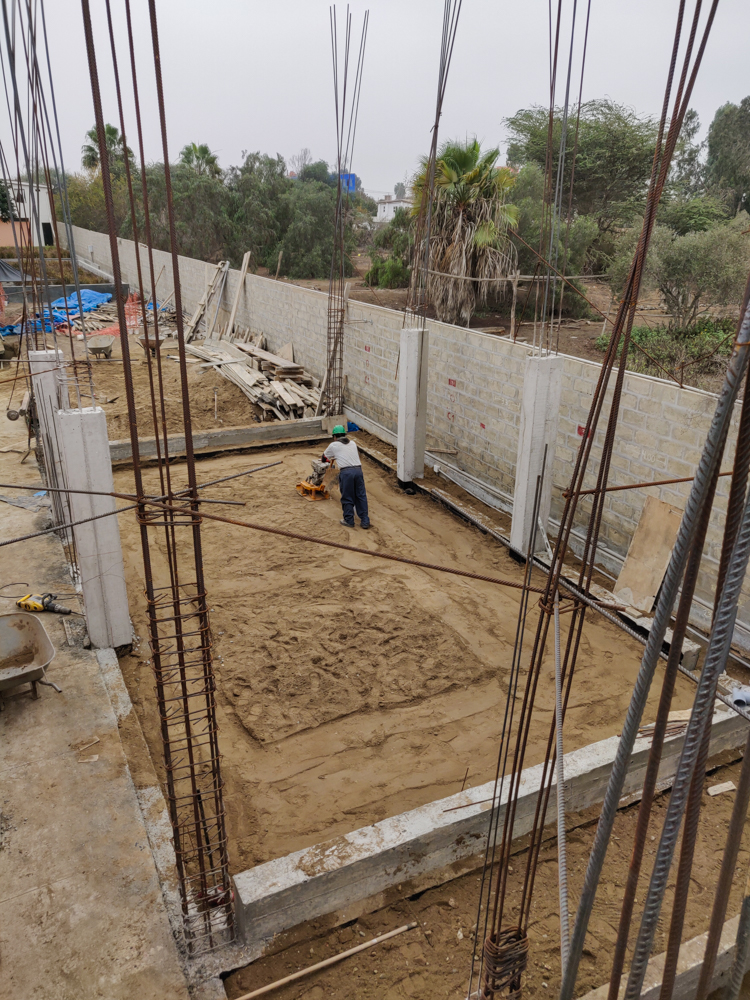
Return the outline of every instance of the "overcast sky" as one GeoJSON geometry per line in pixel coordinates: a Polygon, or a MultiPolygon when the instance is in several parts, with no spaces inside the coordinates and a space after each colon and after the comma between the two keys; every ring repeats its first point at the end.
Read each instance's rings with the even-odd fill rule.
{"type": "MultiPolygon", "coordinates": [[[[314,157],[334,161],[335,137],[328,3],[317,0],[157,0],[171,160],[188,141],[205,142],[216,152],[223,167],[240,162],[243,150],[278,153],[287,158],[308,146],[314,157]]],[[[370,22],[353,168],[369,193],[379,197],[414,171],[420,154],[427,151],[434,112],[443,0],[369,0],[370,22]]],[[[548,104],[547,1],[464,0],[441,124],[441,139],[476,134],[483,143],[505,145],[504,118],[533,103],[548,104]]],[[[678,0],[593,0],[583,99],[606,97],[632,106],[643,114],[659,114],[678,0]]],[[[47,0],[46,8],[67,170],[80,170],[80,146],[94,120],[79,1],[47,0]]],[[[718,106],[750,94],[747,53],[750,6],[746,0],[722,0],[692,99],[705,131],[718,106]]],[[[146,1],[133,0],[148,159],[161,159],[146,1]]],[[[106,121],[118,123],[102,0],[92,0],[106,121]]],[[[112,0],[119,32],[121,77],[128,78],[121,0],[112,0]]],[[[359,36],[365,3],[353,3],[354,31],[359,36]]],[[[572,88],[577,98],[581,56],[577,48],[572,88]]],[[[570,35],[566,25],[561,60],[563,83],[570,35]]],[[[129,125],[129,145],[135,146],[132,116],[129,125]]],[[[577,43],[583,39],[583,17],[577,29],[577,43]]],[[[563,0],[564,9],[572,10],[573,0],[563,0]]]]}

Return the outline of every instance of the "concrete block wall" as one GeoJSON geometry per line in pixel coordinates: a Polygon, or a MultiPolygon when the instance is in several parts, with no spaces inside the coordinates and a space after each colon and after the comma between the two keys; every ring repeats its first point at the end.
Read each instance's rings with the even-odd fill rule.
{"type": "MultiPolygon", "coordinates": [[[[456,449],[450,461],[459,469],[505,494],[513,494],[524,368],[530,347],[473,330],[430,320],[427,448],[456,449]]],[[[714,394],[680,386],[662,379],[630,373],[625,376],[617,438],[610,474],[610,486],[693,475],[716,403],[714,394]]],[[[404,314],[375,305],[350,301],[348,308],[344,357],[345,404],[395,434],[397,430],[399,340],[404,314]]],[[[239,302],[237,324],[266,335],[271,352],[292,340],[297,360],[320,379],[325,369],[328,294],[249,274],[239,302]]],[[[561,491],[568,486],[601,365],[565,356],[558,435],[553,470],[552,519],[559,518],[562,508],[561,491]]],[[[600,564],[616,576],[649,494],[683,509],[691,483],[610,493],[605,504],[600,537],[600,564]]],[[[694,609],[697,620],[710,619],[728,492],[728,477],[720,480],[694,609]]],[[[179,264],[184,310],[190,314],[202,295],[214,266],[181,256],[179,264]]],[[[110,267],[108,236],[73,228],[79,257],[92,258],[104,268],[110,267]]],[[[134,244],[119,239],[123,279],[137,289],[134,244]]],[[[586,486],[595,486],[606,425],[603,420],[596,434],[586,486]]],[[[167,265],[158,287],[159,297],[173,289],[170,254],[156,251],[156,274],[167,265]]],[[[239,271],[229,272],[220,323],[226,320],[239,279],[239,271]]],[[[723,468],[731,468],[738,413],[737,409],[723,468]]],[[[750,586],[745,589],[739,619],[750,623],[750,586]]],[[[582,537],[591,501],[582,501],[577,529],[582,537]]],[[[750,648],[750,624],[739,629],[737,638],[750,648]]]]}

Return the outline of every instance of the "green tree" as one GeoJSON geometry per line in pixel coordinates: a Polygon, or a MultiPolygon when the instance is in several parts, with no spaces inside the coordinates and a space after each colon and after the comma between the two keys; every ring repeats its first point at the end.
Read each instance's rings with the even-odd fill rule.
{"type": "Polygon", "coordinates": [[[741,208],[750,209],[750,95],[737,104],[727,103],[718,109],[709,128],[707,143],[707,175],[709,183],[726,197],[731,214],[736,214],[741,208]]]}
{"type": "MultiPolygon", "coordinates": [[[[283,252],[282,263],[282,272],[290,277],[302,279],[329,277],[333,250],[334,224],[337,194],[335,189],[321,182],[310,181],[302,184],[294,184],[292,188],[283,198],[283,210],[288,221],[282,236],[268,256],[266,263],[269,268],[276,266],[279,252],[283,252]]],[[[350,221],[345,228],[345,267],[347,275],[353,272],[350,258],[356,247],[350,221]]]]}
{"type": "Polygon", "coordinates": [[[337,187],[337,182],[335,174],[331,174],[327,162],[320,160],[303,166],[298,175],[298,180],[305,182],[317,182],[332,187],[337,187]]]}
{"type": "MultiPolygon", "coordinates": [[[[694,324],[699,316],[713,307],[739,306],[750,269],[750,237],[746,232],[750,219],[744,212],[736,218],[704,230],[678,235],[666,226],[657,224],[654,228],[644,275],[645,288],[657,288],[672,319],[671,328],[685,331],[694,324]]],[[[618,250],[609,272],[614,291],[620,295],[624,287],[641,228],[635,227],[622,234],[618,242],[618,250]]]]}
{"type": "MultiPolygon", "coordinates": [[[[225,258],[228,239],[231,234],[228,192],[222,178],[198,172],[191,166],[176,164],[171,167],[171,176],[177,245],[180,254],[216,263],[225,258]]],[[[146,176],[148,187],[151,228],[154,245],[159,249],[168,250],[170,245],[165,172],[163,163],[156,163],[147,167],[146,176]]],[[[144,220],[140,218],[139,225],[142,233],[144,220]]]]}
{"type": "MultiPolygon", "coordinates": [[[[575,214],[593,216],[602,235],[629,221],[644,203],[652,167],[658,125],[652,118],[638,116],[634,110],[607,100],[595,100],[582,105],[578,133],[572,207],[575,214]]],[[[547,107],[535,106],[519,111],[505,122],[510,136],[507,151],[508,164],[517,167],[534,162],[544,171],[546,161],[549,115],[547,107]]],[[[563,185],[566,212],[573,160],[575,120],[570,117],[563,185]]],[[[557,169],[562,123],[562,108],[554,111],[552,141],[554,178],[557,169]]]]}
{"type": "Polygon", "coordinates": [[[658,210],[657,221],[668,226],[678,235],[684,235],[690,232],[702,232],[725,220],[727,216],[726,208],[720,200],[710,195],[700,195],[686,199],[678,198],[662,200],[658,210]]]}
{"type": "Polygon", "coordinates": [[[7,222],[18,218],[16,212],[14,199],[11,191],[4,182],[0,182],[0,220],[7,222]]]}
{"type": "MultiPolygon", "coordinates": [[[[107,153],[111,175],[116,176],[123,172],[125,154],[132,163],[134,159],[132,149],[125,147],[119,129],[110,124],[106,124],[104,128],[107,153]]],[[[96,126],[86,132],[86,141],[82,147],[82,166],[87,170],[93,173],[99,170],[100,164],[100,154],[96,126]]]]}
{"type": "Polygon", "coordinates": [[[245,154],[244,162],[238,167],[231,167],[226,173],[226,183],[229,194],[229,212],[231,227],[225,254],[238,267],[245,252],[251,251],[253,268],[266,262],[291,221],[286,196],[294,186],[294,181],[287,177],[286,163],[281,156],[272,157],[258,152],[245,154]]]}
{"type": "Polygon", "coordinates": [[[404,209],[400,208],[395,211],[393,218],[386,224],[378,229],[372,241],[371,258],[371,267],[365,276],[365,283],[371,286],[376,286],[384,288],[408,287],[410,276],[409,260],[411,256],[413,243],[413,221],[411,215],[404,209]]]}
{"type": "Polygon", "coordinates": [[[220,176],[222,172],[216,155],[207,144],[197,144],[193,142],[184,146],[180,153],[180,164],[191,168],[198,174],[216,177],[220,176]]]}
{"type": "MultiPolygon", "coordinates": [[[[103,184],[101,172],[90,175],[72,175],[67,178],[67,186],[72,224],[87,229],[104,233],[108,232],[108,226],[103,184]]],[[[120,176],[113,176],[112,183],[113,204],[117,235],[132,236],[130,230],[130,207],[126,180],[120,176]]],[[[58,201],[57,210],[57,217],[62,218],[62,211],[58,201]]]]}
{"type": "Polygon", "coordinates": [[[706,182],[706,165],[703,158],[706,142],[697,142],[696,138],[700,130],[700,119],[695,109],[688,109],[685,115],[673,156],[669,179],[669,196],[686,202],[704,193],[706,182]]]}
{"type": "MultiPolygon", "coordinates": [[[[483,151],[476,139],[462,141],[448,141],[440,148],[436,162],[429,256],[429,269],[428,293],[440,320],[453,323],[461,321],[468,325],[478,302],[487,302],[488,293],[502,291],[504,278],[516,269],[515,248],[508,238],[507,228],[517,220],[516,209],[506,201],[515,181],[509,168],[497,166],[498,148],[483,151]],[[465,278],[483,279],[474,282],[465,278]]],[[[424,156],[413,186],[415,202],[413,213],[418,214],[427,182],[428,159],[424,156]]]]}
{"type": "Polygon", "coordinates": [[[404,182],[399,182],[394,185],[394,193],[396,198],[400,200],[404,199],[406,195],[406,188],[404,182]]]}

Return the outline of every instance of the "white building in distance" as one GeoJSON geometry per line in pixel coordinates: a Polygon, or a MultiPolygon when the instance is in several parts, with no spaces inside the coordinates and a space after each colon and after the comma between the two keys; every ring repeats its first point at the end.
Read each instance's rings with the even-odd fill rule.
{"type": "Polygon", "coordinates": [[[410,199],[404,198],[400,199],[390,195],[386,195],[383,199],[378,200],[376,222],[388,222],[392,220],[397,209],[401,208],[410,211],[412,207],[412,203],[410,199]]]}

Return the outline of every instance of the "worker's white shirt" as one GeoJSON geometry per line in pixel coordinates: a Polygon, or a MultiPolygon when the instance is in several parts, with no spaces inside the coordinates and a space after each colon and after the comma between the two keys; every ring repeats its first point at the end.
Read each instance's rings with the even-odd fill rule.
{"type": "Polygon", "coordinates": [[[341,441],[334,440],[326,449],[324,453],[327,458],[335,460],[340,470],[349,467],[357,467],[361,466],[356,443],[351,439],[347,445],[341,441]]]}

